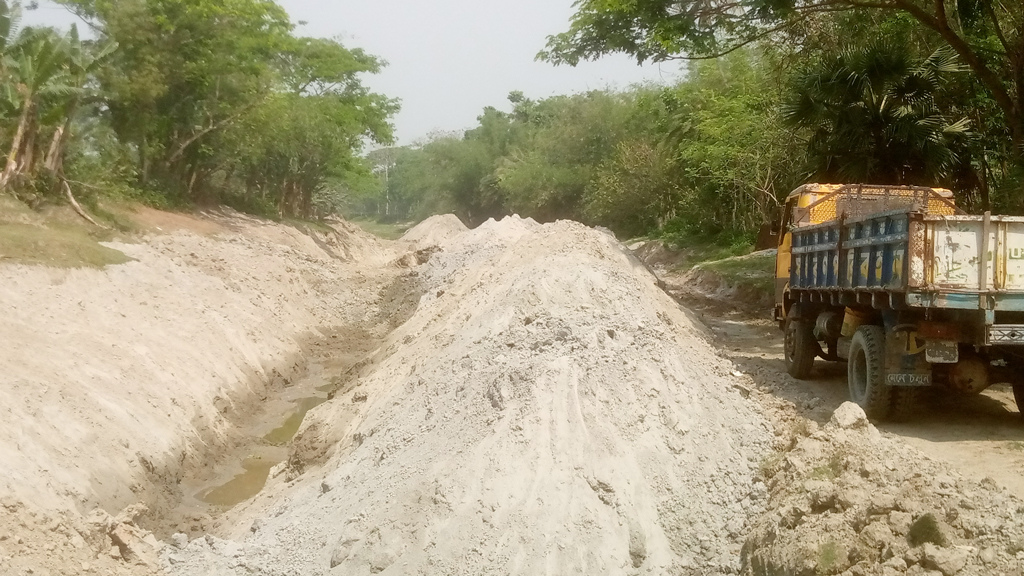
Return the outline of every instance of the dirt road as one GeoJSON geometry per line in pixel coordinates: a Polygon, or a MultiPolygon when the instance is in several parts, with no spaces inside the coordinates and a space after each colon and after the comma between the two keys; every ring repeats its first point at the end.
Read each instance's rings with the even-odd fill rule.
{"type": "MultiPolygon", "coordinates": [[[[1010,389],[1004,385],[997,385],[976,396],[960,396],[936,392],[924,398],[921,406],[906,422],[877,424],[878,428],[888,436],[898,438],[932,458],[947,463],[968,477],[980,480],[988,476],[1024,499],[1024,422],[1017,409],[1010,389]]],[[[782,335],[776,324],[768,318],[770,311],[745,308],[705,296],[686,285],[681,274],[667,274],[662,276],[670,293],[697,313],[714,334],[716,343],[725,355],[760,385],[792,404],[801,414],[821,424],[826,423],[834,411],[848,398],[845,363],[831,363],[817,359],[811,380],[798,381],[786,374],[783,364],[782,335]]]]}

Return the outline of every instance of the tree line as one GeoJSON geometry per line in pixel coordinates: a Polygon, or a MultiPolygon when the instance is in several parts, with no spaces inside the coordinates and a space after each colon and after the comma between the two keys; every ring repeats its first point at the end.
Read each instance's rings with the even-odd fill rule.
{"type": "Polygon", "coordinates": [[[636,87],[533,100],[514,92],[503,109],[485,108],[474,128],[462,133],[434,135],[413,146],[381,149],[369,157],[381,179],[377,189],[368,189],[355,208],[359,213],[409,219],[452,210],[470,224],[512,213],[544,220],[570,218],[608,227],[625,236],[658,233],[749,238],[776,214],[780,202],[791,189],[804,182],[868,182],[949,187],[968,209],[1024,214],[1024,6],[1020,2],[903,0],[814,0],[581,0],[568,32],[552,37],[539,58],[568,66],[611,53],[626,53],[641,61],[687,61],[683,78],[673,85],[636,87]]]}
{"type": "Polygon", "coordinates": [[[50,28],[20,27],[21,5],[0,0],[0,142],[7,142],[7,159],[0,177],[0,187],[35,205],[59,197],[105,190],[168,205],[224,202],[265,215],[312,217],[338,212],[355,190],[375,184],[362,152],[366,143],[387,144],[392,141],[391,117],[398,109],[397,101],[369,91],[360,81],[361,74],[378,72],[386,63],[358,49],[349,49],[334,40],[298,37],[285,11],[271,0],[57,0],[88,25],[90,40],[83,40],[75,26],[65,34],[50,28]]]}

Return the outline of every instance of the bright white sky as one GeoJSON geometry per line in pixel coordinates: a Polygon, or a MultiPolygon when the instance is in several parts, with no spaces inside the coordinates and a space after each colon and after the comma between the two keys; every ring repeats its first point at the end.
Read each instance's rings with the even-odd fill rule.
{"type": "MultiPolygon", "coordinates": [[[[571,0],[437,0],[429,3],[422,0],[278,0],[295,22],[304,21],[308,24],[296,27],[298,36],[337,37],[349,48],[359,47],[390,62],[380,75],[366,77],[363,82],[373,90],[402,100],[402,109],[395,119],[399,144],[410,144],[434,130],[459,130],[472,128],[485,105],[508,110],[507,96],[510,91],[521,90],[531,99],[649,81],[672,81],[679,68],[672,64],[638,67],[627,57],[613,57],[572,68],[533,61],[535,54],[544,47],[546,36],[566,30],[572,13],[571,0]]],[[[75,20],[58,5],[42,0],[38,10],[27,12],[23,23],[66,27],[75,20]]]]}

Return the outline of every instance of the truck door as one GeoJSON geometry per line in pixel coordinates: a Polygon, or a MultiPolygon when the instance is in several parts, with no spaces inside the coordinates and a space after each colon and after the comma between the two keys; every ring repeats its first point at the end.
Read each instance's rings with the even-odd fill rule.
{"type": "Polygon", "coordinates": [[[782,213],[778,238],[779,239],[777,252],[775,286],[775,320],[782,322],[785,318],[785,297],[789,287],[792,243],[792,233],[790,229],[798,199],[793,197],[788,199],[782,213]]]}

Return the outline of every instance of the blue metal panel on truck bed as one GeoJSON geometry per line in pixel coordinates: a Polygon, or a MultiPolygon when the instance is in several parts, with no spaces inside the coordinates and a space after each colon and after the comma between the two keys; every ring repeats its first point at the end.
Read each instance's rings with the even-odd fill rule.
{"type": "Polygon", "coordinates": [[[789,290],[823,293],[899,293],[906,306],[917,308],[980,309],[999,311],[1024,311],[1024,218],[1000,216],[932,215],[911,207],[846,220],[840,219],[809,226],[797,226],[792,229],[792,247],[789,290]]]}
{"type": "Polygon", "coordinates": [[[904,210],[876,214],[850,222],[835,221],[794,230],[790,287],[810,289],[879,289],[905,291],[907,283],[907,248],[909,241],[909,225],[910,213],[904,210]]]}

